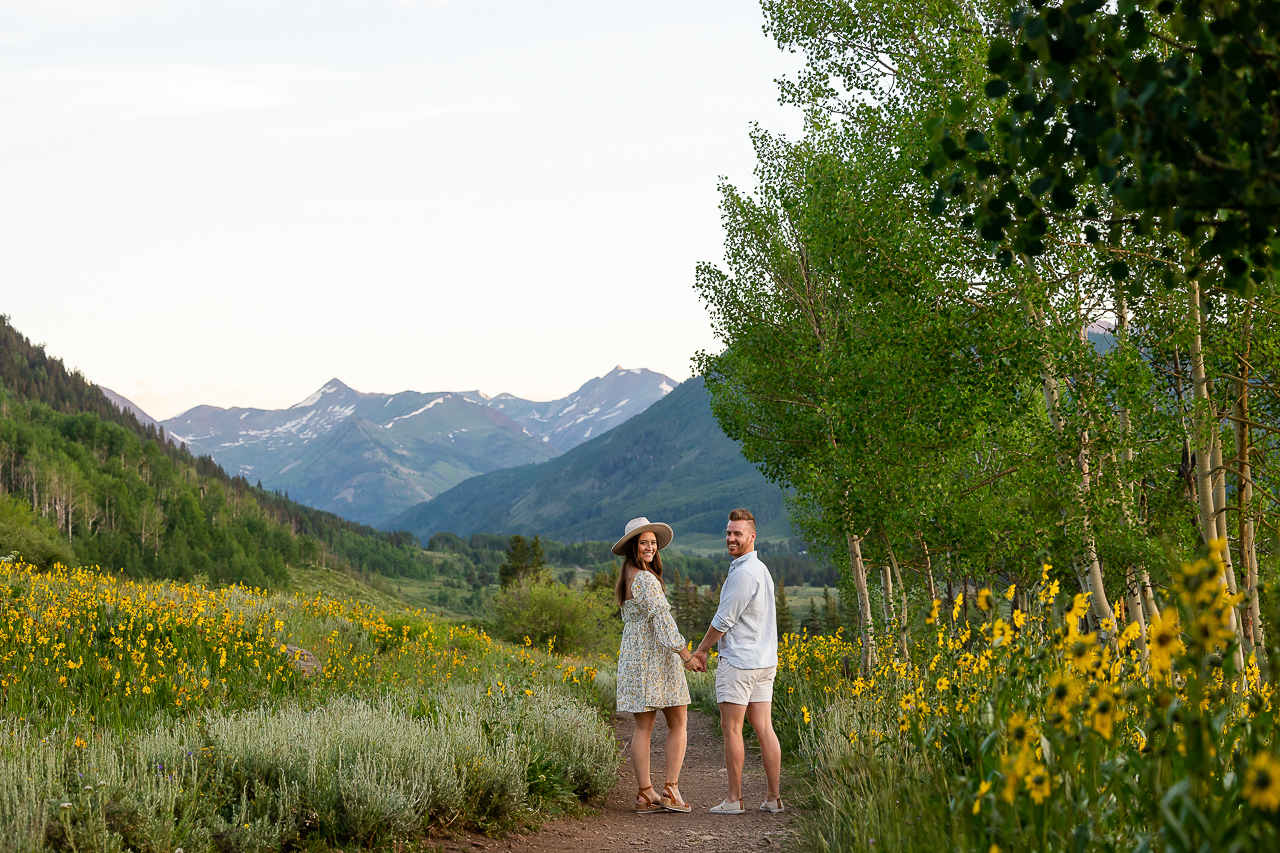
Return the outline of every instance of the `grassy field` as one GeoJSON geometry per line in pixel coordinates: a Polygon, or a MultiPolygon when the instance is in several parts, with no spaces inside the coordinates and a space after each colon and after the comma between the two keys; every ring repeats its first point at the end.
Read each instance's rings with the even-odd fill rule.
{"type": "Polygon", "coordinates": [[[4,564],[0,574],[0,850],[264,851],[401,844],[454,828],[505,829],[600,798],[613,784],[618,751],[602,710],[593,663],[497,642],[480,630],[449,623],[337,573],[318,570],[297,573],[298,591],[273,593],[236,587],[211,590],[188,584],[131,581],[91,570],[38,571],[27,565],[4,564]],[[319,666],[307,676],[298,667],[311,658],[319,666]]]}

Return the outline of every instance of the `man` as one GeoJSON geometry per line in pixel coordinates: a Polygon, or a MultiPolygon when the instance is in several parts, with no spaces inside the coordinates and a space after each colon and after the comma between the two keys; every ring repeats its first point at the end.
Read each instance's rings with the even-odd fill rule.
{"type": "Polygon", "coordinates": [[[767,799],[758,809],[775,813],[785,811],[780,795],[781,748],[771,722],[772,691],[778,658],[774,583],[767,567],[758,559],[755,550],[756,526],[753,514],[745,509],[734,509],[728,516],[726,547],[733,560],[721,590],[719,608],[694,655],[705,669],[711,645],[719,643],[716,695],[721,715],[729,793],[723,803],[710,809],[714,814],[743,814],[742,777],[744,759],[743,722],[748,719],[757,735],[768,786],[767,799]]]}

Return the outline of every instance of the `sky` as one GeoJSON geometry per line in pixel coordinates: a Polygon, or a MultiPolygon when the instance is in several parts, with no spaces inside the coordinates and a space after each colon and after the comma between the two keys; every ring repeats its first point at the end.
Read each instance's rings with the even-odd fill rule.
{"type": "Polygon", "coordinates": [[[334,376],[362,392],[477,390],[543,400],[559,398],[620,363],[687,379],[696,350],[717,348],[706,313],[693,290],[695,264],[722,257],[718,178],[752,186],[751,125],[794,135],[802,124],[795,108],[778,106],[776,80],[802,65],[762,33],[762,12],[753,0],[650,0],[644,3],[444,0],[0,0],[0,310],[21,333],[161,420],[199,404],[282,408],[299,401],[334,376]]]}

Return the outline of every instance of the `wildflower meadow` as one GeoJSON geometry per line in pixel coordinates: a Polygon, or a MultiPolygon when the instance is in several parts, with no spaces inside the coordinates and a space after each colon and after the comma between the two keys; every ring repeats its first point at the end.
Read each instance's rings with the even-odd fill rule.
{"type": "Polygon", "coordinates": [[[860,637],[791,635],[783,640],[775,711],[780,736],[812,769],[810,811],[802,817],[806,850],[1073,850],[1256,851],[1280,849],[1280,742],[1275,719],[1276,691],[1258,649],[1237,669],[1229,613],[1241,601],[1221,584],[1222,561],[1218,551],[1180,568],[1144,646],[1136,623],[1084,632],[1089,593],[1064,594],[1047,564],[1032,594],[1018,598],[1016,588],[980,590],[970,619],[965,619],[958,599],[952,609],[933,601],[905,654],[895,634],[879,638],[874,672],[859,676],[860,637]]]}
{"type": "Polygon", "coordinates": [[[10,562],[0,572],[0,850],[277,850],[299,845],[374,845],[468,827],[488,831],[511,827],[600,798],[613,784],[618,750],[599,704],[592,665],[542,649],[496,643],[481,630],[439,623],[419,612],[390,617],[360,603],[234,587],[211,589],[189,584],[132,581],[88,569],[39,570],[10,562]]]}

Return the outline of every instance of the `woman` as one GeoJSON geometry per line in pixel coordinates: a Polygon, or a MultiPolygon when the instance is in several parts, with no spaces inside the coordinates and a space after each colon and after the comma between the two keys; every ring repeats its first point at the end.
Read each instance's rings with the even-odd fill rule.
{"type": "Polygon", "coordinates": [[[615,591],[624,622],[617,672],[617,710],[634,714],[635,725],[632,743],[632,761],[638,785],[636,812],[645,814],[666,811],[690,812],[692,807],[684,801],[677,786],[687,744],[687,709],[690,699],[687,683],[678,661],[691,672],[701,669],[674,623],[664,593],[661,559],[658,552],[672,542],[673,530],[664,523],[652,523],[643,517],[628,521],[623,536],[611,551],[624,558],[615,591]],[[668,727],[666,746],[666,777],[662,796],[656,798],[650,777],[650,742],[658,708],[663,711],[668,727]]]}

